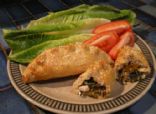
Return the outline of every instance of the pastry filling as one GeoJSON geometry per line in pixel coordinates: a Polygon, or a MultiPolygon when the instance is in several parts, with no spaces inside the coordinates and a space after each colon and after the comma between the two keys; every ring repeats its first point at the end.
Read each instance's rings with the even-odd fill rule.
{"type": "Polygon", "coordinates": [[[128,82],[135,82],[145,78],[145,76],[144,72],[139,71],[140,65],[134,64],[130,62],[130,63],[126,65],[121,69],[118,71],[118,75],[117,80],[123,84],[126,84],[128,82]]]}
{"type": "Polygon", "coordinates": [[[85,80],[81,86],[79,86],[79,95],[82,96],[87,96],[95,98],[104,97],[105,96],[107,92],[106,91],[106,87],[103,85],[99,84],[93,80],[92,76],[89,80],[85,80]]]}

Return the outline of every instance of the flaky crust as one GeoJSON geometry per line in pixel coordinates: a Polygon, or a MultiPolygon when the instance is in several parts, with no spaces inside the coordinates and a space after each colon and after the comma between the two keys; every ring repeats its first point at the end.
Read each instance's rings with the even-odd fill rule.
{"type": "Polygon", "coordinates": [[[150,73],[151,70],[149,64],[146,59],[144,55],[141,50],[140,50],[135,47],[132,47],[126,46],[121,49],[115,62],[115,67],[116,71],[118,71],[123,68],[124,68],[125,65],[129,64],[129,62],[132,62],[133,64],[137,64],[141,67],[137,69],[141,71],[141,72],[145,72],[146,74],[150,73]]]}
{"type": "Polygon", "coordinates": [[[72,44],[49,49],[46,50],[38,56],[30,63],[26,69],[23,74],[23,81],[26,83],[32,82],[40,80],[46,80],[55,78],[66,77],[72,75],[74,75],[79,74],[83,72],[92,64],[96,61],[98,60],[102,60],[106,62],[111,64],[113,62],[107,54],[101,50],[99,48],[83,44],[79,43],[75,43],[77,44],[72,44]]]}

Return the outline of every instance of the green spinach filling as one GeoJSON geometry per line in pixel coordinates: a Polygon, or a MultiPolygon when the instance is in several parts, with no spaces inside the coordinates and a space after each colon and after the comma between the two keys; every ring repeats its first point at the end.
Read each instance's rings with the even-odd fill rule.
{"type": "Polygon", "coordinates": [[[126,84],[128,82],[135,82],[140,80],[144,78],[143,72],[138,71],[138,69],[141,67],[139,65],[135,64],[130,62],[130,63],[126,65],[121,69],[118,71],[118,75],[117,80],[123,84],[126,84]]]}
{"type": "Polygon", "coordinates": [[[88,89],[85,91],[80,90],[80,95],[83,96],[87,96],[95,98],[102,97],[104,97],[106,94],[106,87],[105,86],[98,83],[94,81],[95,80],[91,77],[89,80],[85,80],[81,86],[79,87],[84,87],[88,86],[88,89]]]}

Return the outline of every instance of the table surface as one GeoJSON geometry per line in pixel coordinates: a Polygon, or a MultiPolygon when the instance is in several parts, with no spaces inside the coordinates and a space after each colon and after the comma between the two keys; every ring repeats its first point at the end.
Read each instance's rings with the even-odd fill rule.
{"type": "MultiPolygon", "coordinates": [[[[45,15],[50,11],[54,11],[53,12],[65,9],[81,4],[108,4],[116,7],[120,9],[130,9],[136,12],[137,16],[137,26],[134,27],[134,31],[138,34],[148,43],[152,50],[155,55],[156,55],[156,1],[154,0],[99,0],[57,0],[53,1],[47,0],[26,0],[25,2],[19,3],[10,4],[5,6],[0,7],[0,46],[2,47],[9,52],[9,47],[5,41],[4,41],[2,33],[2,28],[10,28],[14,29],[19,28],[27,23],[32,19],[36,19],[45,15]]],[[[19,113],[26,114],[51,114],[51,113],[41,109],[29,103],[22,98],[14,89],[11,85],[9,80],[8,77],[6,66],[7,61],[3,52],[4,51],[0,49],[0,114],[21,114],[19,113]]],[[[116,114],[155,114],[156,110],[156,80],[153,85],[146,95],[133,105],[125,109],[115,113],[116,114]]]]}

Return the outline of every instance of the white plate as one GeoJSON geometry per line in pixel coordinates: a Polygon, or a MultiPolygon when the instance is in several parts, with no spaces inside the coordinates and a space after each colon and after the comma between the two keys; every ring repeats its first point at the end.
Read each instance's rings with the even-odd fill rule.
{"type": "Polygon", "coordinates": [[[146,43],[138,36],[137,36],[136,40],[136,44],[137,44],[144,54],[150,65],[152,70],[151,74],[145,79],[141,81],[134,83],[129,83],[125,86],[120,85],[117,81],[115,86],[114,89],[109,98],[105,99],[95,99],[87,97],[85,98],[79,96],[72,93],[71,91],[71,87],[73,82],[76,78],[76,77],[65,78],[52,80],[46,82],[40,83],[24,84],[21,79],[21,74],[23,68],[25,68],[21,65],[17,63],[10,61],[9,60],[7,65],[8,69],[9,77],[10,79],[12,84],[19,94],[25,98],[27,100],[33,104],[38,106],[38,107],[42,108],[51,112],[62,113],[80,113],[97,113],[110,113],[118,111],[127,107],[131,105],[140,99],[150,88],[154,81],[155,75],[155,58],[152,52],[146,43]]]}

